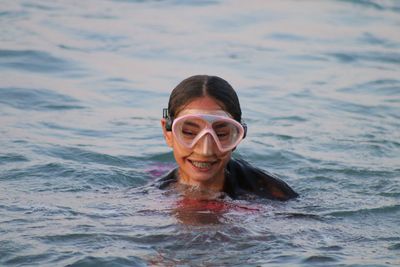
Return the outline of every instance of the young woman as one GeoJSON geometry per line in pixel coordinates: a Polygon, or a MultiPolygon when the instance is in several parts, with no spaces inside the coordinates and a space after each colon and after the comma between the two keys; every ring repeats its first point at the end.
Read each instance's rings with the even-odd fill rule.
{"type": "Polygon", "coordinates": [[[166,142],[172,149],[178,167],[160,180],[159,187],[163,189],[174,186],[183,190],[201,192],[215,193],[221,196],[227,195],[234,199],[253,195],[275,200],[287,200],[299,196],[286,183],[276,177],[250,165],[245,161],[232,159],[232,152],[246,135],[247,127],[242,121],[240,104],[236,93],[229,83],[223,79],[215,76],[197,75],[183,80],[171,93],[168,105],[168,109],[164,109],[164,113],[161,122],[163,132],[166,142]]]}

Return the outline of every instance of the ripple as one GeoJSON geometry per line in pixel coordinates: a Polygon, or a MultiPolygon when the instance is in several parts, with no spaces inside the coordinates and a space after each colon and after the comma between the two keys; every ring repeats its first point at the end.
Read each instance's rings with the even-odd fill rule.
{"type": "Polygon", "coordinates": [[[17,109],[26,110],[53,111],[75,109],[80,109],[84,108],[78,100],[66,95],[60,94],[49,90],[43,89],[16,88],[10,87],[12,88],[0,88],[0,105],[7,105],[17,109]]]}
{"type": "Polygon", "coordinates": [[[5,260],[10,259],[16,254],[20,251],[25,249],[29,249],[30,247],[29,245],[25,244],[21,244],[21,243],[9,240],[0,240],[0,248],[1,246],[0,253],[0,263],[5,260]]]}
{"type": "Polygon", "coordinates": [[[279,212],[275,214],[281,216],[282,216],[286,218],[293,219],[308,219],[313,220],[322,221],[325,219],[321,216],[316,214],[302,213],[297,212],[293,212],[281,213],[279,212]]]}
{"type": "MultiPolygon", "coordinates": [[[[371,117],[368,118],[370,119],[373,117],[384,119],[391,117],[397,119],[398,113],[397,107],[384,104],[364,104],[364,103],[341,100],[337,99],[333,100],[331,98],[329,105],[332,110],[342,111],[342,112],[358,116],[361,114],[366,114],[371,117]]],[[[382,128],[381,125],[377,127],[382,128]]]]}
{"type": "MultiPolygon", "coordinates": [[[[205,6],[219,4],[219,1],[215,0],[193,0],[189,1],[183,0],[163,1],[157,0],[149,1],[150,2],[167,2],[169,6],[170,5],[179,5],[198,6],[205,6]]],[[[143,0],[110,0],[114,2],[134,3],[144,3],[148,1],[143,0]]]]}
{"type": "MultiPolygon", "coordinates": [[[[116,242],[125,243],[137,246],[138,245],[156,245],[164,242],[168,242],[172,243],[178,239],[182,238],[182,234],[178,234],[178,237],[174,234],[158,232],[158,231],[162,230],[162,227],[152,228],[153,232],[144,234],[129,235],[128,233],[122,234],[112,234],[95,232],[91,233],[73,233],[67,234],[45,235],[36,238],[42,242],[54,246],[75,246],[78,244],[81,246],[86,246],[92,244],[103,244],[103,246],[107,246],[107,242],[116,242]]],[[[94,231],[98,228],[93,227],[92,231],[94,231]]],[[[86,226],[86,232],[88,229],[86,226]]],[[[104,217],[101,219],[105,219],[104,217]]]]}
{"type": "Polygon", "coordinates": [[[36,254],[24,255],[16,256],[6,261],[5,262],[6,265],[24,265],[27,263],[34,262],[37,264],[39,264],[48,261],[50,258],[51,260],[52,255],[48,253],[39,253],[41,254],[36,254]]]}
{"type": "Polygon", "coordinates": [[[110,166],[128,167],[132,167],[135,161],[129,161],[134,159],[127,157],[124,158],[88,150],[76,147],[58,146],[53,146],[49,148],[42,148],[36,152],[41,154],[43,153],[47,155],[55,157],[61,159],[74,161],[82,163],[93,163],[110,166]]]}
{"type": "Polygon", "coordinates": [[[299,35],[288,33],[284,33],[276,32],[278,33],[273,33],[268,35],[267,38],[268,38],[281,41],[291,41],[289,42],[296,41],[306,41],[307,39],[306,37],[299,35]]]}
{"type": "Polygon", "coordinates": [[[376,62],[389,64],[393,64],[397,65],[400,64],[400,55],[399,53],[391,52],[385,52],[387,53],[372,51],[367,53],[347,52],[327,53],[326,55],[330,57],[334,58],[340,62],[344,63],[367,62],[376,62]]]}
{"type": "Polygon", "coordinates": [[[392,1],[383,1],[363,0],[342,0],[340,1],[347,2],[348,2],[354,5],[358,5],[362,7],[375,9],[380,11],[389,10],[396,12],[400,12],[400,7],[398,6],[396,6],[396,1],[390,2],[392,1]],[[392,3],[392,5],[388,4],[391,3],[392,3]]]}
{"type": "Polygon", "coordinates": [[[361,215],[377,215],[388,214],[392,214],[400,212],[400,205],[392,205],[388,206],[385,206],[373,208],[367,208],[350,210],[336,211],[325,214],[326,216],[345,217],[349,217],[361,215]]]}
{"type": "Polygon", "coordinates": [[[354,93],[367,94],[387,96],[393,97],[394,96],[400,96],[400,80],[392,79],[377,79],[379,80],[374,80],[359,84],[356,84],[350,87],[343,88],[338,90],[339,92],[354,93]]]}
{"type": "Polygon", "coordinates": [[[274,121],[280,121],[297,122],[303,122],[307,121],[307,119],[303,117],[299,116],[282,116],[280,117],[272,117],[271,120],[274,121]]]}
{"type": "MultiPolygon", "coordinates": [[[[140,172],[131,168],[108,168],[90,167],[84,164],[80,165],[64,163],[50,162],[51,163],[39,164],[23,168],[7,170],[0,176],[0,180],[5,180],[12,181],[25,180],[33,178],[39,178],[34,180],[34,186],[32,183],[30,190],[38,192],[46,191],[59,192],[73,192],[86,191],[94,186],[104,186],[108,188],[115,186],[120,187],[135,186],[143,185],[148,179],[151,174],[140,172]]],[[[79,157],[75,160],[79,161],[79,157]]]]}
{"type": "Polygon", "coordinates": [[[115,186],[120,187],[120,186],[125,187],[135,187],[143,185],[147,182],[148,178],[146,174],[136,171],[133,169],[124,170],[120,169],[112,169],[107,171],[100,171],[88,173],[86,178],[88,183],[91,185],[99,185],[107,187],[115,186]]]}
{"type": "Polygon", "coordinates": [[[105,266],[120,267],[127,266],[125,267],[138,266],[147,266],[147,265],[143,260],[139,258],[134,256],[120,257],[101,257],[87,256],[71,264],[66,265],[66,266],[71,267],[90,267],[105,266]]]}
{"type": "Polygon", "coordinates": [[[14,11],[0,11],[0,19],[4,20],[5,19],[13,19],[24,18],[28,17],[29,14],[30,13],[24,10],[20,10],[18,11],[12,10],[14,11]]]}
{"type": "Polygon", "coordinates": [[[39,239],[43,241],[47,242],[53,245],[60,244],[58,245],[64,244],[62,245],[71,244],[78,244],[83,245],[86,243],[98,242],[101,243],[106,241],[113,237],[108,236],[110,235],[95,233],[72,233],[74,234],[69,234],[49,235],[45,235],[38,238],[39,239]]]}
{"type": "Polygon", "coordinates": [[[71,132],[75,135],[86,136],[99,138],[103,138],[112,136],[112,133],[109,131],[104,131],[91,129],[87,129],[74,127],[67,127],[62,125],[58,123],[50,122],[41,122],[40,124],[44,126],[49,129],[55,130],[59,130],[61,132],[71,132]]]}
{"type": "Polygon", "coordinates": [[[2,180],[8,180],[13,181],[21,179],[25,179],[31,177],[41,177],[39,178],[48,177],[52,177],[56,176],[63,177],[67,176],[70,173],[75,171],[67,168],[62,164],[56,163],[48,163],[46,164],[41,164],[30,166],[26,168],[13,169],[5,172],[1,177],[2,180]]]}
{"type": "Polygon", "coordinates": [[[330,179],[334,175],[335,177],[339,176],[352,177],[373,178],[380,177],[384,177],[388,178],[397,176],[397,173],[392,171],[381,169],[383,170],[377,169],[378,170],[363,168],[357,168],[355,167],[351,168],[347,167],[338,165],[337,167],[326,167],[322,166],[314,167],[301,167],[298,171],[298,173],[307,175],[314,174],[318,179],[321,177],[330,179]]]}
{"type": "Polygon", "coordinates": [[[396,244],[391,245],[387,248],[390,250],[400,250],[400,243],[396,243],[396,244]]]}
{"type": "Polygon", "coordinates": [[[0,68],[10,68],[20,70],[33,72],[56,73],[62,73],[63,75],[67,74],[71,76],[75,75],[78,68],[75,66],[73,66],[72,62],[53,56],[50,54],[42,51],[32,50],[0,50],[0,68]]]}
{"type": "Polygon", "coordinates": [[[1,155],[0,156],[0,165],[3,164],[14,162],[28,162],[29,160],[24,156],[19,154],[13,153],[9,153],[1,155]]]}
{"type": "Polygon", "coordinates": [[[325,263],[334,262],[339,260],[333,257],[321,255],[312,255],[314,256],[310,256],[303,260],[304,263],[310,264],[325,263]]]}
{"type": "Polygon", "coordinates": [[[368,43],[372,45],[382,46],[385,47],[390,48],[394,48],[399,47],[399,44],[397,44],[394,42],[384,38],[380,37],[368,32],[365,32],[360,39],[360,41],[363,45],[363,43],[368,43]]]}
{"type": "Polygon", "coordinates": [[[62,9],[54,6],[45,5],[47,4],[44,3],[24,3],[20,6],[30,9],[36,9],[42,11],[50,11],[59,10],[62,9]]]}
{"type": "Polygon", "coordinates": [[[331,246],[324,246],[319,248],[320,250],[327,251],[339,251],[345,249],[341,246],[335,245],[331,246]]]}
{"type": "MultiPolygon", "coordinates": [[[[303,164],[307,162],[312,161],[312,159],[306,157],[300,154],[291,151],[285,150],[271,150],[266,153],[262,154],[258,154],[254,151],[251,156],[248,156],[246,160],[250,161],[253,160],[262,161],[261,166],[266,168],[271,167],[276,168],[276,166],[282,165],[282,162],[294,164],[303,164]]],[[[263,145],[261,146],[268,145],[264,142],[252,141],[258,146],[263,145]]]]}

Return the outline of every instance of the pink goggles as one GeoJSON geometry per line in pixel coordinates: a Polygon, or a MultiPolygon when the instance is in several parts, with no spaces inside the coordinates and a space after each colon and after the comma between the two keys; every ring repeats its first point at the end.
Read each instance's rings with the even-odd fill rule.
{"type": "Polygon", "coordinates": [[[207,134],[211,135],[215,142],[218,148],[222,152],[226,152],[236,147],[245,136],[246,130],[246,125],[240,123],[235,120],[225,116],[206,114],[189,114],[177,118],[173,121],[172,128],[172,132],[180,144],[188,149],[192,149],[201,138],[207,134]]]}

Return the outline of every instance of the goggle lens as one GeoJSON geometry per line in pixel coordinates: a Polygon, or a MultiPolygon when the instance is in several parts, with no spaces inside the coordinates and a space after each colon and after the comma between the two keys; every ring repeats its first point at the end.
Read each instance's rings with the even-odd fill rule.
{"type": "Polygon", "coordinates": [[[243,138],[244,132],[242,125],[234,120],[227,117],[205,114],[207,115],[186,115],[178,118],[174,121],[172,129],[179,142],[186,147],[191,148],[206,134],[209,133],[213,138],[220,150],[225,151],[233,149],[241,140],[243,138]]]}

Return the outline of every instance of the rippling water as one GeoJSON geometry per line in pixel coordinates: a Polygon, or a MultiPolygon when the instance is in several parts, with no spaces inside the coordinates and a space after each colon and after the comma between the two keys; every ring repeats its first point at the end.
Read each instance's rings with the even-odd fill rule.
{"type": "Polygon", "coordinates": [[[396,0],[309,1],[200,1],[153,1],[117,0],[59,1],[7,0],[1,2],[0,15],[0,265],[9,266],[360,266],[395,266],[400,264],[400,5],[396,0]],[[169,192],[162,192],[147,185],[175,166],[171,151],[164,143],[159,125],[162,108],[166,106],[171,89],[181,80],[192,74],[216,74],[226,79],[237,89],[250,135],[242,143],[234,155],[280,176],[300,193],[300,199],[284,203],[265,200],[245,201],[228,201],[203,207],[179,205],[179,197],[169,192]]]}

